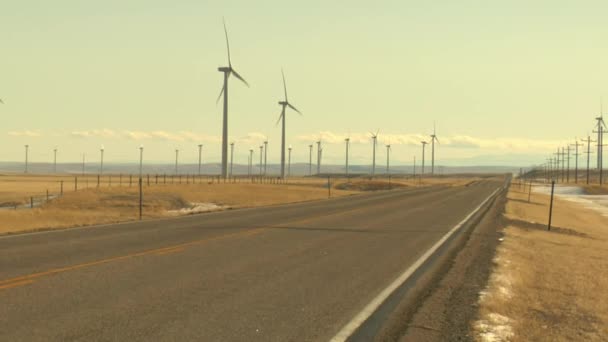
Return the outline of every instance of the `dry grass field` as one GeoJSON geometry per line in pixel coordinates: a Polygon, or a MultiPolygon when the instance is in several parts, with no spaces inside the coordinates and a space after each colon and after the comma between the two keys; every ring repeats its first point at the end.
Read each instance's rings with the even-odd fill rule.
{"type": "MultiPolygon", "coordinates": [[[[126,175],[107,175],[100,178],[98,188],[96,175],[81,176],[31,175],[0,175],[0,219],[0,234],[7,233],[120,222],[138,219],[138,178],[126,175]],[[29,209],[30,197],[34,197],[34,209],[29,209]],[[61,182],[63,182],[63,196],[59,196],[61,191],[61,182]],[[46,202],[47,189],[51,200],[46,202]],[[17,205],[18,209],[9,209],[17,205]]],[[[329,196],[326,178],[306,177],[290,178],[287,184],[278,184],[277,179],[254,180],[242,178],[226,183],[204,176],[200,178],[167,176],[167,178],[152,176],[143,178],[143,218],[155,218],[193,213],[198,209],[198,204],[219,206],[211,209],[251,207],[325,199],[329,196]]],[[[371,180],[364,178],[346,178],[331,177],[331,197],[352,195],[365,191],[386,190],[414,186],[464,186],[481,178],[474,177],[467,178],[445,177],[415,179],[396,178],[392,179],[378,177],[371,180]]]]}
{"type": "Polygon", "coordinates": [[[604,294],[608,286],[608,218],[572,202],[557,199],[554,204],[553,231],[546,231],[549,196],[532,193],[532,203],[527,203],[528,195],[512,187],[509,193],[505,217],[504,240],[498,249],[495,259],[495,269],[486,292],[480,296],[480,318],[473,328],[477,331],[479,341],[604,341],[608,340],[608,297],[604,294]]]}

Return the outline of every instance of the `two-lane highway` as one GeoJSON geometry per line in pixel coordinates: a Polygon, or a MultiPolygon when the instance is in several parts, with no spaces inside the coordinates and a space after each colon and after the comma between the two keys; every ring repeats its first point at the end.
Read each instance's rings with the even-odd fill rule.
{"type": "Polygon", "coordinates": [[[465,187],[437,187],[390,191],[309,203],[229,211],[171,219],[22,235],[0,237],[0,341],[116,340],[165,341],[203,340],[214,341],[286,341],[329,340],[381,291],[446,233],[464,218],[503,183],[500,179],[479,182],[465,187]]]}

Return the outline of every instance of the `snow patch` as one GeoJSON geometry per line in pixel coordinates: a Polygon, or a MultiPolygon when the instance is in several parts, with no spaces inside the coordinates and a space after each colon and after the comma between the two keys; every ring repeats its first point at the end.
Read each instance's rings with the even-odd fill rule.
{"type": "Polygon", "coordinates": [[[513,338],[514,336],[513,330],[511,325],[513,320],[505,316],[495,313],[489,313],[486,320],[481,320],[476,323],[476,327],[479,331],[479,336],[481,341],[488,342],[503,341],[507,341],[513,338]]]}
{"type": "MultiPolygon", "coordinates": [[[[556,186],[554,193],[557,197],[579,204],[588,209],[598,212],[605,217],[608,217],[608,195],[585,195],[584,191],[581,187],[571,186],[556,186]]],[[[551,190],[550,186],[535,186],[533,188],[535,192],[546,194],[550,194],[551,190]]]]}
{"type": "Polygon", "coordinates": [[[177,210],[172,210],[168,211],[168,214],[173,215],[184,215],[208,212],[221,210],[229,208],[228,206],[224,206],[213,203],[190,203],[190,206],[186,208],[181,208],[177,210]]]}

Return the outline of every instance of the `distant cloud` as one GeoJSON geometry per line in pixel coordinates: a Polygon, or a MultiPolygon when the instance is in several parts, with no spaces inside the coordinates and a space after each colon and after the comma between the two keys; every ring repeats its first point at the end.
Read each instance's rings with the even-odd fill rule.
{"type": "Polygon", "coordinates": [[[116,136],[116,134],[113,130],[105,129],[100,129],[98,130],[91,130],[77,131],[73,131],[69,134],[74,137],[86,138],[95,137],[112,138],[116,136]]]}
{"type": "MultiPolygon", "coordinates": [[[[519,138],[503,138],[489,139],[477,138],[465,135],[454,135],[452,136],[438,137],[439,141],[439,146],[450,148],[471,149],[516,150],[523,151],[544,151],[553,149],[565,143],[561,140],[525,139],[519,138]]],[[[343,144],[346,138],[350,137],[351,143],[362,144],[371,143],[371,132],[363,133],[336,133],[328,131],[321,131],[315,134],[302,135],[295,137],[300,141],[312,142],[320,139],[323,143],[330,144],[343,144]]],[[[378,137],[378,141],[380,145],[389,144],[393,145],[416,146],[420,145],[421,141],[430,141],[430,136],[422,134],[384,134],[380,131],[378,137]]]]}
{"type": "Polygon", "coordinates": [[[39,137],[43,135],[41,133],[37,131],[24,130],[22,131],[10,131],[9,130],[8,135],[16,137],[39,137]]]}
{"type": "Polygon", "coordinates": [[[191,141],[189,142],[212,143],[216,143],[220,141],[220,138],[216,136],[212,136],[197,134],[193,132],[189,131],[181,131],[176,133],[164,131],[123,131],[122,134],[123,137],[133,140],[161,140],[178,142],[191,141]]]}

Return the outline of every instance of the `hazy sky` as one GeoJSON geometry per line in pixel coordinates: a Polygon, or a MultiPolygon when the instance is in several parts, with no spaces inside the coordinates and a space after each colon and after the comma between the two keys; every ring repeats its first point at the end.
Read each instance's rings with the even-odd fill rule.
{"type": "Polygon", "coordinates": [[[6,104],[0,106],[0,160],[23,160],[23,144],[30,144],[32,161],[50,161],[53,147],[58,145],[60,161],[78,161],[83,152],[94,162],[101,144],[105,145],[107,161],[137,161],[139,144],[145,145],[146,161],[172,161],[176,147],[184,163],[197,160],[197,144],[203,142],[206,159],[219,160],[222,106],[215,103],[223,82],[217,67],[227,64],[221,16],[227,19],[234,68],[251,83],[251,89],[230,78],[230,137],[237,142],[235,161],[245,163],[249,148],[258,148],[264,134],[270,138],[269,158],[275,163],[279,159],[280,126],[274,126],[281,109],[277,103],[282,97],[281,66],[285,69],[290,99],[305,115],[287,112],[288,143],[294,146],[294,161],[308,160],[308,145],[321,136],[325,142],[324,161],[343,162],[343,138],[350,132],[353,138],[352,163],[370,163],[371,143],[364,133],[380,129],[380,159],[385,158],[384,143],[393,143],[393,163],[409,163],[421,150],[418,142],[431,132],[435,120],[441,144],[437,149],[437,164],[470,158],[470,163],[483,163],[483,156],[494,156],[492,163],[507,155],[533,156],[541,161],[563,141],[586,135],[592,129],[602,95],[608,103],[608,1],[351,1],[227,1],[111,0],[99,1],[70,0],[4,1],[0,13],[0,96],[6,104]]]}

